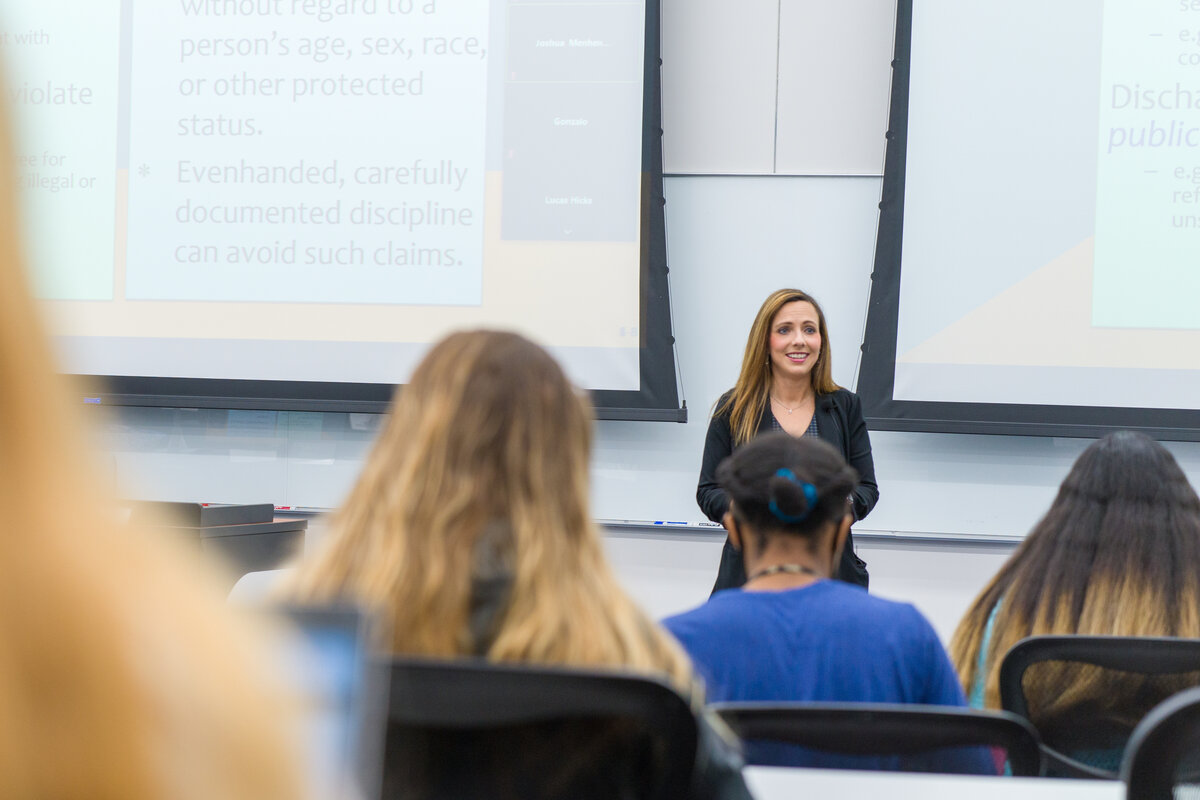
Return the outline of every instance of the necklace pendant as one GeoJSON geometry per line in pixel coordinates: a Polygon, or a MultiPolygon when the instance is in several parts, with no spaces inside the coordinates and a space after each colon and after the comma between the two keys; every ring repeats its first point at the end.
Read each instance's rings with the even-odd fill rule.
{"type": "Polygon", "coordinates": [[[769,566],[759,570],[747,576],[746,584],[759,578],[777,574],[805,574],[818,578],[822,577],[813,569],[805,565],[793,563],[786,563],[769,566]]]}

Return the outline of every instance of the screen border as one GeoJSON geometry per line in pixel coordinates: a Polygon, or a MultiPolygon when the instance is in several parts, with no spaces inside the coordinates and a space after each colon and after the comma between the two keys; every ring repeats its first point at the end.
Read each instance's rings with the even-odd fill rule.
{"type": "MultiPolygon", "coordinates": [[[[597,390],[589,393],[598,419],[687,422],[686,403],[681,403],[678,383],[668,275],[662,153],[661,0],[646,0],[643,94],[641,214],[639,390],[597,390]]],[[[385,413],[399,387],[394,384],[299,381],[208,379],[153,376],[116,376],[82,375],[83,385],[99,389],[85,392],[83,402],[100,405],[360,413],[385,413]]]]}
{"type": "Polygon", "coordinates": [[[865,421],[871,430],[1083,438],[1097,438],[1117,430],[1137,430],[1156,439],[1171,441],[1200,441],[1200,409],[1131,408],[1026,404],[940,402],[896,400],[894,396],[904,208],[913,8],[915,0],[898,0],[887,142],[876,246],[857,392],[862,400],[865,421]]]}

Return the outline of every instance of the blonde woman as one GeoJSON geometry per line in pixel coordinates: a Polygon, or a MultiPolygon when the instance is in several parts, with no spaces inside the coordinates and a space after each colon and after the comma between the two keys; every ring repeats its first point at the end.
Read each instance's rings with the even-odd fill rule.
{"type": "Polygon", "coordinates": [[[385,614],[390,621],[392,653],[449,658],[479,656],[493,661],[621,668],[663,677],[687,695],[697,695],[690,664],[676,642],[638,609],[617,582],[607,562],[589,506],[588,475],[592,417],[586,399],[571,386],[558,364],[541,348],[517,334],[492,331],[454,333],[434,346],[398,395],[388,421],[358,481],[334,521],[326,548],[293,575],[289,593],[314,602],[346,597],[385,614]]]}
{"type": "Polygon", "coordinates": [[[253,800],[306,797],[297,754],[285,726],[291,721],[285,704],[272,699],[264,662],[243,623],[230,617],[219,591],[161,538],[117,526],[115,509],[96,487],[94,466],[80,453],[86,436],[74,404],[68,402],[21,270],[13,192],[12,149],[6,120],[0,120],[0,601],[0,797],[135,800],[253,800]]]}
{"type": "MultiPolygon", "coordinates": [[[[707,432],[696,499],[703,513],[713,522],[722,523],[729,509],[729,496],[716,477],[719,465],[737,449],[759,434],[781,430],[795,437],[816,437],[830,444],[860,476],[850,495],[853,520],[863,519],[879,500],[870,442],[858,396],[833,382],[830,340],[823,312],[813,297],[795,289],[781,289],[768,296],[760,308],[750,330],[737,383],[718,400],[707,432]]],[[[742,586],[746,579],[742,556],[726,539],[713,591],[742,586]]],[[[849,535],[834,577],[866,587],[869,579],[865,563],[854,553],[853,537],[849,535]]]]}
{"type": "MultiPolygon", "coordinates": [[[[950,652],[973,706],[999,708],[999,668],[1005,654],[1019,639],[1040,634],[1142,635],[1200,638],[1200,500],[1171,453],[1141,433],[1117,432],[1095,442],[1076,461],[1047,512],[1008,561],[975,600],[953,636],[950,652]]],[[[1075,665],[1053,663],[1031,667],[1024,684],[1034,723],[1048,741],[1065,742],[1086,734],[1072,753],[1093,766],[1116,769],[1125,736],[1154,704],[1198,681],[1200,676],[1142,676],[1075,665]],[[1077,725],[1081,714],[1091,722],[1084,730],[1077,725]]]]}

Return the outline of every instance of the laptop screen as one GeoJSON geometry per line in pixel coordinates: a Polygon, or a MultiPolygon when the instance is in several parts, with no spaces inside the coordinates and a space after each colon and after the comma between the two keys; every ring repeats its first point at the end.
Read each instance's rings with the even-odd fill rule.
{"type": "Polygon", "coordinates": [[[281,679],[295,684],[306,701],[304,739],[306,766],[315,797],[332,800],[376,800],[379,795],[387,705],[387,679],[380,666],[369,657],[370,627],[367,616],[351,607],[308,607],[282,606],[282,616],[294,626],[297,636],[287,637],[281,653],[281,679]]]}

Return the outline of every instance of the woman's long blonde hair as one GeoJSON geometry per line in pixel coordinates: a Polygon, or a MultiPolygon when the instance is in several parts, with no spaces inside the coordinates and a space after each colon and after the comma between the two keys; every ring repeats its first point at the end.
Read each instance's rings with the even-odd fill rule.
{"type": "Polygon", "coordinates": [[[772,377],[769,343],[772,323],[781,309],[789,303],[799,301],[811,303],[817,313],[821,344],[819,355],[810,375],[814,392],[819,395],[832,393],[841,388],[832,380],[831,347],[825,317],[818,303],[809,295],[797,289],[780,289],[768,296],[758,310],[749,333],[741,367],[735,387],[716,408],[716,414],[729,410],[734,445],[739,445],[751,439],[755,434],[763,409],[768,403],[772,377]]]}
{"type": "Polygon", "coordinates": [[[329,541],[317,557],[301,565],[290,589],[302,599],[319,600],[348,597],[390,616],[394,653],[449,657],[480,655],[498,661],[622,667],[664,675],[681,688],[691,688],[691,668],[678,646],[636,607],[611,574],[589,506],[588,474],[591,425],[590,407],[569,383],[558,364],[541,348],[517,334],[483,330],[452,334],[434,346],[398,394],[389,419],[354,488],[333,521],[329,541]]]}
{"type": "MultiPolygon", "coordinates": [[[[1076,461],[1047,513],[973,603],[952,638],[950,653],[967,691],[976,683],[985,628],[995,609],[992,637],[983,658],[985,706],[999,708],[999,668],[1004,655],[1020,638],[1044,634],[1200,637],[1200,500],[1170,452],[1146,436],[1122,431],[1095,442],[1076,461]]],[[[1132,726],[1157,701],[1200,680],[1200,675],[1149,677],[1054,662],[1030,668],[1024,687],[1035,722],[1050,723],[1080,706],[1132,726]]]]}
{"type": "Polygon", "coordinates": [[[227,611],[219,588],[194,572],[188,559],[162,539],[118,524],[114,504],[97,488],[96,467],[83,453],[86,431],[59,375],[22,272],[8,124],[0,113],[0,797],[13,798],[119,798],[123,800],[300,798],[306,796],[282,705],[272,700],[265,663],[256,657],[254,635],[227,611]]]}

